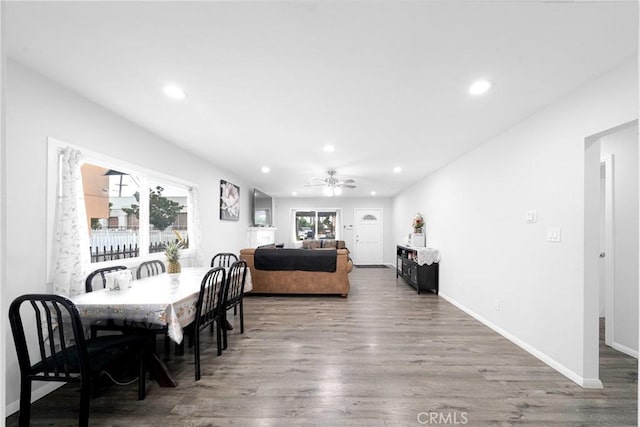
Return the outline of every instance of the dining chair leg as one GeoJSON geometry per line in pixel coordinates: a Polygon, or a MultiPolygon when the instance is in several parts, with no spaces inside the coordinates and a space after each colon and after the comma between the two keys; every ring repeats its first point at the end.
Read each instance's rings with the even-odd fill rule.
{"type": "Polygon", "coordinates": [[[89,411],[91,388],[92,380],[83,378],[81,385],[80,392],[80,400],[79,421],[78,425],[84,427],[88,427],[89,423],[89,411]]]}
{"type": "Polygon", "coordinates": [[[222,349],[225,350],[227,349],[227,329],[225,326],[227,322],[226,312],[227,311],[223,310],[221,323],[220,328],[222,331],[222,349]]]}
{"type": "Polygon", "coordinates": [[[241,298],[239,303],[240,309],[239,307],[240,317],[240,325],[241,327],[240,332],[241,334],[244,333],[244,327],[243,308],[243,299],[241,298]]]}
{"type": "Polygon", "coordinates": [[[144,400],[146,396],[146,366],[145,362],[146,356],[145,346],[141,343],[138,350],[139,365],[139,369],[138,376],[139,374],[138,383],[138,400],[144,400]]]}
{"type": "Polygon", "coordinates": [[[222,353],[222,338],[221,336],[224,329],[222,326],[223,319],[222,318],[218,318],[216,322],[216,329],[217,337],[216,335],[217,341],[217,354],[219,357],[222,353]]]}
{"type": "Polygon", "coordinates": [[[200,365],[200,349],[199,330],[196,329],[194,332],[194,351],[195,373],[195,379],[196,381],[200,380],[201,376],[200,365]]]}
{"type": "Polygon", "coordinates": [[[19,422],[19,427],[28,427],[30,424],[30,412],[31,406],[30,402],[31,396],[31,380],[23,377],[21,380],[20,403],[19,422]]]}

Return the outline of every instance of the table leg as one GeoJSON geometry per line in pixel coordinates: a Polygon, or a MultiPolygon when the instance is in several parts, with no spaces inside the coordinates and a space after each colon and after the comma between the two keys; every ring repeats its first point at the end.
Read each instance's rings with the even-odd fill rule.
{"type": "Polygon", "coordinates": [[[150,355],[149,366],[150,371],[153,377],[160,387],[176,387],[177,383],[170,373],[165,363],[160,359],[155,351],[150,355]]]}

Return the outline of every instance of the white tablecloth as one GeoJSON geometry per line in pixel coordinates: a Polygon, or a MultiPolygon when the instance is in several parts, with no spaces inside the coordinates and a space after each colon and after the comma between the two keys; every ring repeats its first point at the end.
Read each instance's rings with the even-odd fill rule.
{"type": "Polygon", "coordinates": [[[434,248],[412,248],[417,250],[417,258],[416,262],[420,265],[424,265],[425,264],[430,265],[435,262],[436,263],[440,262],[441,255],[439,250],[434,248]]]}
{"type": "MultiPolygon", "coordinates": [[[[130,288],[115,291],[106,289],[96,291],[71,298],[79,310],[81,317],[88,320],[103,319],[110,319],[167,325],[169,337],[178,344],[183,341],[183,328],[194,321],[196,313],[196,304],[202,279],[210,267],[205,268],[184,268],[178,276],[163,274],[133,281],[130,288]]],[[[248,268],[244,291],[249,292],[252,288],[250,272],[248,268]]]]}

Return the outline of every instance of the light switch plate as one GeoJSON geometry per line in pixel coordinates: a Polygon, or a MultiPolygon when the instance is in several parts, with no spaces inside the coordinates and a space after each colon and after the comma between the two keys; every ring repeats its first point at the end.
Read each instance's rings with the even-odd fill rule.
{"type": "Polygon", "coordinates": [[[529,223],[535,223],[537,220],[537,212],[534,210],[530,211],[527,211],[526,214],[526,222],[529,223]]]}
{"type": "Polygon", "coordinates": [[[556,226],[552,227],[547,227],[546,236],[546,241],[548,242],[559,243],[561,240],[561,228],[556,226]]]}

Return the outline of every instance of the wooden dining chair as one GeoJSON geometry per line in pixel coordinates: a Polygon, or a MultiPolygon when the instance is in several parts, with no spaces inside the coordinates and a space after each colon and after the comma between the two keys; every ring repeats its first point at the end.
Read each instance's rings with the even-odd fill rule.
{"type": "Polygon", "coordinates": [[[30,424],[32,381],[75,382],[80,384],[79,426],[88,426],[90,399],[91,391],[95,381],[99,374],[130,359],[131,351],[136,353],[138,360],[138,400],[145,399],[145,337],[131,334],[103,336],[86,340],[78,309],[71,301],[63,296],[43,294],[26,294],[15,299],[9,307],[9,318],[17,354],[21,380],[19,426],[26,426],[30,424]]]}
{"type": "Polygon", "coordinates": [[[197,381],[201,379],[200,358],[200,332],[208,328],[213,334],[214,322],[215,324],[217,343],[217,354],[221,356],[222,350],[222,335],[224,316],[224,292],[226,284],[226,270],[222,267],[216,267],[208,271],[202,279],[199,293],[196,305],[196,316],[194,321],[185,328],[185,333],[190,336],[190,341],[193,345],[194,349],[195,373],[195,380],[197,381]]]}
{"type": "Polygon", "coordinates": [[[146,261],[141,263],[138,267],[136,273],[136,278],[139,279],[146,277],[153,276],[166,272],[166,268],[163,262],[159,260],[152,260],[150,261],[146,261]]]}
{"type": "MultiPolygon", "coordinates": [[[[238,307],[240,322],[240,334],[244,333],[243,301],[244,287],[247,271],[247,264],[245,260],[241,260],[233,263],[228,272],[227,277],[227,284],[225,287],[225,300],[223,313],[225,324],[226,322],[226,314],[229,309],[238,307]]],[[[223,349],[227,349],[227,329],[223,327],[223,349]]]]}
{"type": "Polygon", "coordinates": [[[212,258],[211,263],[211,267],[223,267],[228,269],[233,263],[238,260],[238,256],[233,253],[218,253],[212,258]]]}

